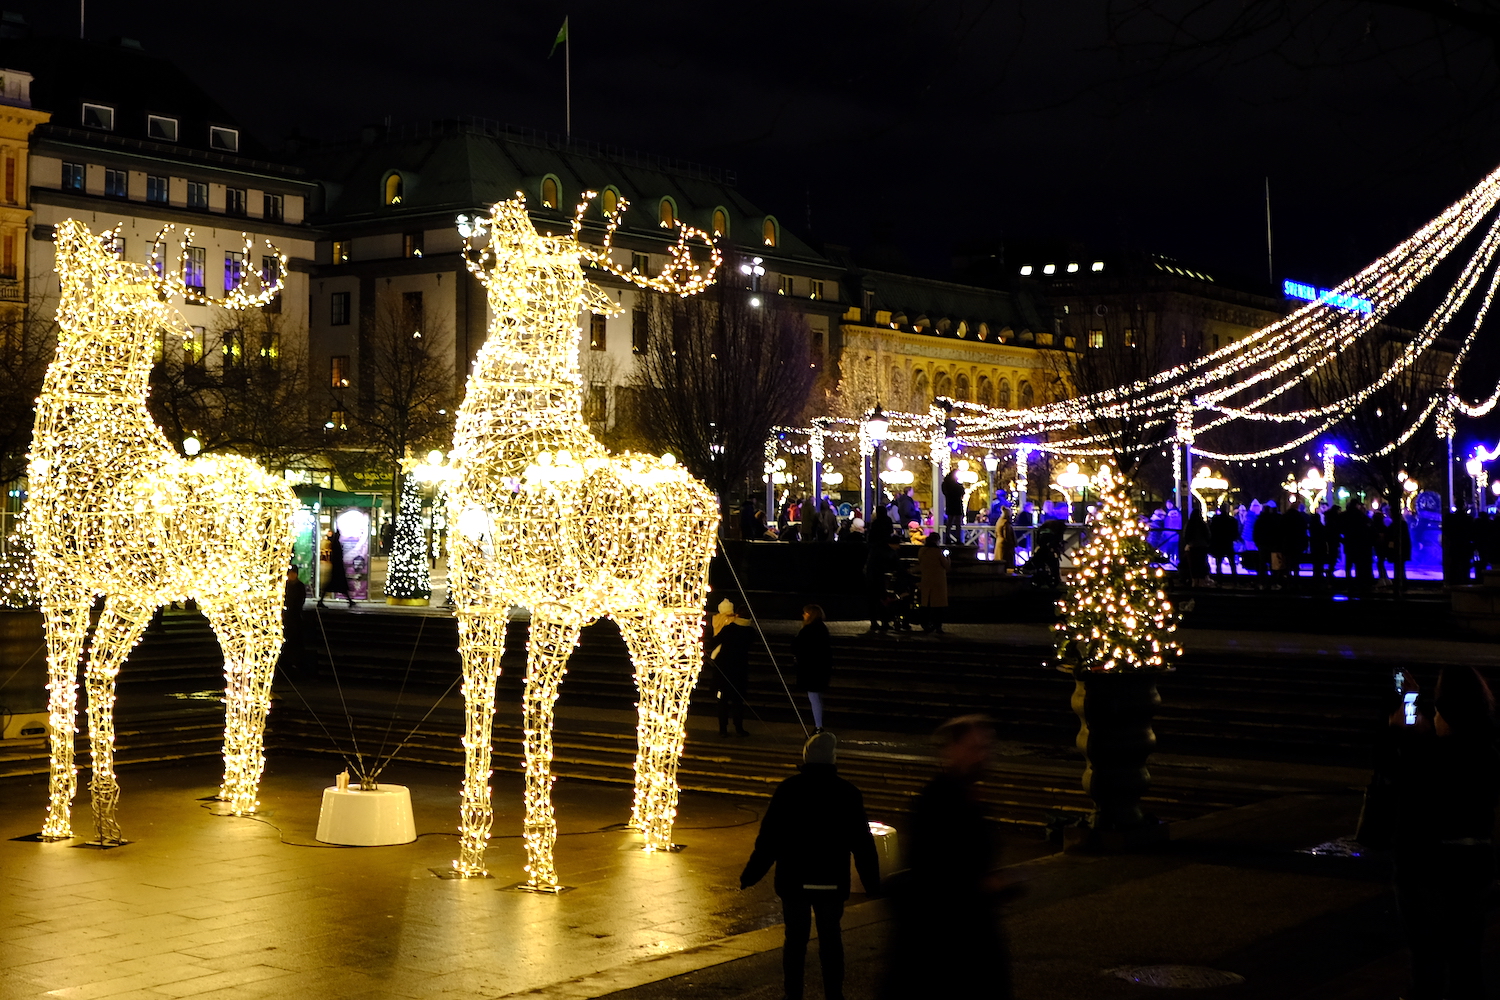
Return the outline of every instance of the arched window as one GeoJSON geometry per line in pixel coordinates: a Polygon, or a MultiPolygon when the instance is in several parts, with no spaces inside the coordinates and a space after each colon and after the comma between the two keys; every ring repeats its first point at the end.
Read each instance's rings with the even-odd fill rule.
{"type": "Polygon", "coordinates": [[[762,231],[762,241],[765,246],[773,248],[777,247],[779,243],[779,227],[774,217],[768,216],[763,220],[762,231]]]}
{"type": "Polygon", "coordinates": [[[952,379],[948,373],[940,371],[935,376],[933,382],[933,394],[935,398],[941,396],[953,398],[953,384],[952,379]]]}
{"type": "Polygon", "coordinates": [[[959,401],[970,401],[970,380],[967,374],[960,373],[955,380],[955,394],[954,398],[959,401]]]}
{"type": "Polygon", "coordinates": [[[980,376],[977,385],[977,389],[976,402],[984,406],[993,406],[993,386],[989,378],[985,376],[980,376]]]}
{"type": "Polygon", "coordinates": [[[671,198],[667,197],[663,197],[660,202],[659,207],[659,223],[662,228],[671,228],[676,224],[677,218],[675,204],[671,198]]]}
{"type": "Polygon", "coordinates": [[[1002,377],[998,380],[996,395],[996,406],[1003,409],[1010,409],[1012,402],[1012,398],[1011,385],[1008,379],[1002,377]]]}
{"type": "Polygon", "coordinates": [[[384,205],[396,205],[402,203],[404,186],[401,174],[394,171],[387,175],[384,184],[384,205]]]}
{"type": "Polygon", "coordinates": [[[607,217],[613,215],[618,210],[619,204],[619,193],[613,186],[604,188],[600,198],[600,205],[602,213],[607,217]]]}
{"type": "Polygon", "coordinates": [[[724,208],[720,207],[714,210],[712,218],[711,235],[718,237],[726,237],[730,236],[729,219],[727,212],[724,208]]]}
{"type": "Polygon", "coordinates": [[[541,203],[543,207],[554,209],[558,208],[560,203],[560,193],[559,184],[556,178],[549,175],[543,179],[541,186],[541,203]]]}
{"type": "Polygon", "coordinates": [[[1022,381],[1019,385],[1019,408],[1024,409],[1030,409],[1034,404],[1034,391],[1030,381],[1022,381]]]}
{"type": "Polygon", "coordinates": [[[925,371],[920,370],[913,374],[911,393],[911,412],[926,413],[932,398],[929,389],[928,377],[925,371]]]}

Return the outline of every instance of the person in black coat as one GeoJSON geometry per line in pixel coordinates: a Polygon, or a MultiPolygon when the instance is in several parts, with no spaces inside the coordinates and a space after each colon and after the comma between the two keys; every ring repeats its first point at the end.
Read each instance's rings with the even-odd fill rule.
{"type": "Polygon", "coordinates": [[[349,591],[350,586],[344,561],[344,551],[340,532],[337,526],[333,526],[329,538],[329,559],[330,571],[328,577],[324,580],[317,604],[318,608],[325,608],[325,599],[330,594],[340,594],[345,598],[350,608],[354,606],[354,601],[349,591]]]}
{"type": "Polygon", "coordinates": [[[713,631],[708,641],[710,659],[717,673],[719,709],[719,730],[721,736],[728,736],[728,723],[732,716],[737,735],[744,736],[749,735],[743,726],[749,678],[749,653],[755,633],[750,621],[737,615],[734,603],[726,599],[719,604],[719,614],[715,615],[712,624],[713,631]]]}
{"type": "Polygon", "coordinates": [[[859,789],[836,773],[836,740],[832,733],[818,733],[806,741],[801,772],[785,780],[776,788],[761,824],[754,848],[740,879],[741,890],[757,884],[775,866],[774,889],[782,901],[785,930],[783,961],[785,996],[791,1000],[803,998],[803,970],[812,922],[816,920],[825,999],[843,1000],[844,955],[840,923],[850,888],[850,855],[867,896],[880,893],[879,860],[859,789]]]}
{"type": "Polygon", "coordinates": [[[980,997],[1011,1000],[1009,950],[999,924],[999,903],[1012,890],[996,872],[998,858],[992,828],[975,788],[982,777],[994,737],[993,723],[983,716],[966,716],[946,722],[937,732],[945,767],[917,796],[910,813],[904,853],[909,870],[890,885],[895,917],[885,996],[897,1000],[913,997],[980,997]]]}
{"type": "Polygon", "coordinates": [[[1237,575],[1235,544],[1240,540],[1241,525],[1230,511],[1226,503],[1208,522],[1209,532],[1209,554],[1214,560],[1217,574],[1222,578],[1224,564],[1227,559],[1231,576],[1237,575]]]}
{"type": "Polygon", "coordinates": [[[1281,516],[1274,501],[1267,501],[1255,522],[1252,531],[1253,542],[1261,558],[1260,571],[1262,578],[1269,578],[1275,586],[1284,568],[1284,557],[1282,553],[1281,516]]]}
{"type": "Polygon", "coordinates": [[[825,612],[819,604],[809,604],[803,608],[803,626],[794,639],[792,647],[796,663],[795,686],[807,694],[816,731],[823,732],[823,704],[822,697],[830,682],[832,665],[831,637],[825,621],[825,612]]]}
{"type": "MultiPolygon", "coordinates": [[[[1487,996],[1482,979],[1483,940],[1489,889],[1495,874],[1494,830],[1496,805],[1500,800],[1500,758],[1495,749],[1494,698],[1482,677],[1472,666],[1447,666],[1440,675],[1430,718],[1426,707],[1419,707],[1415,723],[1408,724],[1402,707],[1390,716],[1389,739],[1376,774],[1387,778],[1391,800],[1387,806],[1395,857],[1395,893],[1411,953],[1413,986],[1407,996],[1413,1000],[1476,1000],[1487,996]]],[[[1415,692],[1416,684],[1405,671],[1406,691],[1415,692]]]]}
{"type": "Polygon", "coordinates": [[[951,545],[963,544],[962,527],[966,517],[965,500],[966,489],[958,479],[956,469],[950,471],[943,479],[941,489],[944,508],[944,541],[951,545]]]}
{"type": "Polygon", "coordinates": [[[282,614],[283,626],[283,642],[278,661],[279,668],[283,674],[301,674],[304,667],[304,646],[302,632],[302,617],[307,594],[307,587],[300,579],[299,571],[296,565],[291,565],[287,570],[282,614]]]}

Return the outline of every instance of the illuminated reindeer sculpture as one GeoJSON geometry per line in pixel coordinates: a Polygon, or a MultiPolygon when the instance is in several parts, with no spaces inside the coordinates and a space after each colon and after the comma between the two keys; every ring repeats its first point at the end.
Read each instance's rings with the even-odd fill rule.
{"type": "MultiPolygon", "coordinates": [[[[119,792],[114,767],[115,677],[158,606],[177,600],[197,600],[217,635],[225,657],[226,707],[222,796],[235,814],[253,813],[263,764],[262,739],[273,669],[282,641],[281,612],[295,498],[288,485],[245,458],[227,457],[181,458],[146,411],[148,381],[156,346],[177,323],[167,300],[178,293],[201,304],[203,295],[166,270],[159,255],[167,229],[158,238],[152,266],[116,259],[112,231],[96,236],[79,221],[67,220],[55,232],[60,287],[58,348],[38,399],[29,468],[28,521],[42,597],[48,651],[51,731],[50,803],[42,835],[50,840],[72,837],[70,810],[77,782],[74,758],[76,679],[96,595],[106,598],[88,650],[86,674],[88,727],[92,758],[91,796],[95,830],[101,847],[122,842],[116,814],[119,792]]],[[[253,294],[243,274],[220,302],[236,309],[268,302],[281,288],[269,279],[253,294]]]]}
{"type": "Polygon", "coordinates": [[[538,235],[522,196],[493,205],[489,217],[464,230],[466,260],[488,290],[490,332],[474,363],[456,425],[450,508],[458,513],[450,579],[459,622],[467,722],[458,875],[482,877],[492,815],[490,791],[491,725],[508,612],[513,605],[527,607],[531,615],[524,696],[526,886],[547,892],[558,889],[553,853],[557,828],[551,802],[553,708],[565,668],[582,626],[607,615],[616,621],[632,656],[638,695],[638,744],[632,826],[641,831],[646,850],[668,850],[678,797],[676,778],[690,695],[701,667],[702,616],[708,567],[718,523],[716,497],[668,456],[609,455],[583,422],[579,347],[581,311],[618,315],[621,307],[584,276],[584,261],[640,287],[687,296],[710,285],[722,259],[707,233],[684,225],[667,269],[654,278],[625,271],[610,260],[611,242],[625,204],[607,218],[604,246],[590,246],[578,239],[591,191],[577,208],[570,236],[538,235]],[[689,239],[704,243],[711,261],[703,268],[690,255],[689,239]]]}

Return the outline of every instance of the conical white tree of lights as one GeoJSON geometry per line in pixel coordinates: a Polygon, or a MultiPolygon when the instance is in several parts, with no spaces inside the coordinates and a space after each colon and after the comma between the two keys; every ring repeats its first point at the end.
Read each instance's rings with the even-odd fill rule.
{"type": "Polygon", "coordinates": [[[579,316],[584,309],[615,316],[621,306],[585,276],[584,261],[641,287],[687,296],[709,285],[721,261],[717,248],[703,231],[683,226],[669,265],[655,278],[628,272],[612,261],[610,244],[620,213],[606,214],[603,248],[583,243],[579,235],[592,193],[586,193],[568,236],[539,235],[521,196],[495,205],[485,220],[461,220],[466,259],[489,293],[490,332],[474,363],[456,425],[449,502],[455,518],[449,581],[459,621],[466,710],[465,763],[457,875],[485,875],[484,853],[492,821],[489,781],[491,728],[508,612],[516,605],[531,611],[524,715],[526,886],[544,892],[558,889],[554,852],[557,827],[550,800],[553,710],[567,661],[583,625],[606,615],[616,621],[631,652],[638,694],[638,743],[632,826],[640,830],[646,850],[668,850],[677,802],[676,767],[682,749],[689,698],[701,666],[702,618],[708,566],[719,518],[716,497],[668,456],[608,455],[583,422],[579,316]],[[708,261],[694,260],[692,242],[705,249],[708,261]]]}
{"type": "Polygon", "coordinates": [[[1169,657],[1180,655],[1181,648],[1170,636],[1176,630],[1177,616],[1164,590],[1163,570],[1152,565],[1153,553],[1134,503],[1130,499],[1125,484],[1105,465],[1093,481],[1101,502],[1088,527],[1087,542],[1073,553],[1074,568],[1059,602],[1059,659],[1092,671],[1163,670],[1169,657]]]}
{"type": "Polygon", "coordinates": [[[400,505],[392,538],[385,591],[386,598],[404,602],[419,603],[427,601],[431,595],[428,555],[425,538],[421,528],[421,498],[416,477],[409,471],[403,480],[400,505]]]}
{"type": "MultiPolygon", "coordinates": [[[[159,336],[185,327],[169,306],[174,274],[115,258],[112,231],[97,237],[81,222],[69,220],[56,227],[59,343],[39,397],[28,471],[30,493],[27,515],[47,634],[51,736],[50,802],[42,835],[52,839],[71,837],[70,807],[76,788],[74,757],[77,699],[75,679],[84,651],[95,596],[106,599],[89,647],[86,673],[94,822],[100,844],[119,843],[113,714],[115,677],[157,607],[171,601],[196,600],[210,621],[224,653],[226,682],[225,769],[220,793],[235,814],[253,813],[264,761],[262,737],[274,665],[282,642],[281,609],[296,501],[289,484],[243,458],[211,456],[185,460],[174,451],[145,408],[149,375],[159,336]]],[[[225,299],[235,305],[263,304],[280,288],[247,273],[225,299]]]]}

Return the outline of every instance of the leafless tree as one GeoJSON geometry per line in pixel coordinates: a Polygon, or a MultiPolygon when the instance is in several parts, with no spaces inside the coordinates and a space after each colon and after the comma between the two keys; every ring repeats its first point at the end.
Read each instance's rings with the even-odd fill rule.
{"type": "MultiPolygon", "coordinates": [[[[382,302],[364,326],[368,333],[361,341],[358,367],[357,404],[348,417],[349,437],[340,444],[370,449],[389,472],[394,516],[403,476],[399,463],[411,451],[421,452],[451,441],[455,392],[451,320],[424,306],[420,293],[408,293],[400,299],[382,302]]],[[[349,456],[331,456],[337,469],[340,460],[349,465],[349,456]]]]}
{"type": "Polygon", "coordinates": [[[45,372],[55,353],[57,329],[52,305],[39,300],[0,311],[0,488],[24,476],[35,416],[34,403],[40,391],[45,372]]]}
{"type": "MultiPolygon", "coordinates": [[[[800,420],[818,375],[805,318],[775,295],[755,294],[722,280],[702,295],[686,299],[652,294],[648,300],[649,340],[637,366],[636,399],[641,430],[655,449],[670,451],[718,494],[726,518],[737,492],[762,466],[765,443],[773,427],[800,420]]],[[[735,274],[734,261],[728,261],[724,273],[735,274]]]]}

